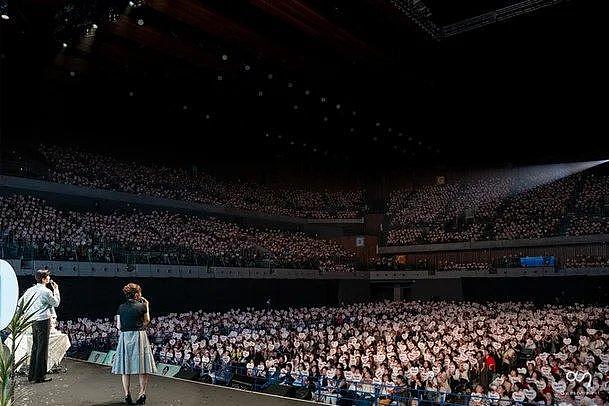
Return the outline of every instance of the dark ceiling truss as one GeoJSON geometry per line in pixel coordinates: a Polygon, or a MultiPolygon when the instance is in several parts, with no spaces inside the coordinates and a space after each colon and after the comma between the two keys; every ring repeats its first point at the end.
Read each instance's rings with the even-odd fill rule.
{"type": "Polygon", "coordinates": [[[463,20],[456,23],[447,25],[442,28],[442,32],[443,38],[447,38],[459,34],[513,18],[518,16],[527,14],[545,8],[569,1],[570,0],[527,0],[474,17],[463,20]]]}
{"type": "Polygon", "coordinates": [[[333,45],[334,49],[338,51],[352,56],[354,50],[365,55],[379,57],[380,53],[361,40],[357,38],[325,17],[303,2],[296,0],[247,0],[250,4],[283,21],[311,37],[319,39],[333,45]]]}
{"type": "Polygon", "coordinates": [[[421,0],[388,0],[398,9],[403,13],[417,26],[432,38],[438,41],[460,34],[500,22],[504,21],[542,9],[566,2],[571,0],[526,0],[498,9],[494,10],[450,24],[442,26],[438,25],[432,21],[431,14],[421,7],[421,0]]]}
{"type": "Polygon", "coordinates": [[[442,28],[434,23],[431,18],[432,17],[431,12],[420,0],[389,0],[390,3],[408,17],[412,23],[432,38],[438,40],[442,38],[442,28]]]}

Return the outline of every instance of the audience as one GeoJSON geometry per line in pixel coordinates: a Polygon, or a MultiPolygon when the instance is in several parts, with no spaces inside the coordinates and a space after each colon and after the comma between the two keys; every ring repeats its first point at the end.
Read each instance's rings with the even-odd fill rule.
{"type": "MultiPolygon", "coordinates": [[[[387,245],[411,245],[496,240],[535,239],[556,236],[582,236],[594,234],[609,234],[609,177],[583,173],[571,175],[565,172],[525,168],[472,175],[450,182],[390,193],[387,210],[388,229],[385,234],[387,245]]],[[[0,230],[15,240],[28,242],[36,252],[52,258],[112,261],[118,250],[135,251],[137,260],[156,263],[212,263],[217,265],[248,266],[270,261],[276,266],[323,269],[352,270],[354,266],[347,264],[352,257],[335,244],[299,233],[247,228],[212,218],[201,218],[161,212],[98,213],[62,212],[50,207],[38,207],[33,216],[22,210],[16,213],[26,219],[26,225],[17,225],[15,218],[9,219],[9,207],[1,215],[5,224],[0,224],[0,230]]],[[[365,207],[363,190],[318,192],[287,187],[273,188],[249,183],[221,181],[209,175],[162,167],[153,167],[67,148],[41,145],[40,150],[50,167],[49,176],[52,181],[237,208],[265,213],[313,218],[349,218],[361,216],[365,207]]],[[[486,266],[464,263],[450,265],[449,269],[481,269],[486,266]]]]}
{"type": "Polygon", "coordinates": [[[360,218],[364,210],[364,194],[363,190],[319,191],[304,190],[293,187],[270,188],[263,185],[250,183],[221,181],[207,174],[190,174],[186,171],[157,166],[152,167],[132,162],[121,161],[110,157],[81,151],[74,149],[43,145],[39,149],[50,166],[49,179],[54,182],[133,193],[141,195],[174,199],[228,207],[269,214],[292,216],[307,218],[360,218]]]}
{"type": "Polygon", "coordinates": [[[580,193],[577,196],[576,206],[579,211],[584,212],[590,212],[598,214],[604,206],[609,205],[609,176],[596,176],[592,173],[585,181],[580,193]]]}
{"type": "Polygon", "coordinates": [[[275,267],[319,269],[325,271],[352,271],[353,267],[348,265],[355,255],[336,243],[301,233],[251,227],[247,228],[223,220],[159,211],[145,212],[137,210],[104,214],[100,212],[62,211],[46,204],[43,200],[22,195],[0,196],[0,229],[5,237],[27,244],[50,259],[83,259],[97,261],[112,261],[115,252],[126,250],[138,260],[144,262],[169,263],[169,255],[182,263],[196,261],[223,266],[253,266],[260,261],[265,261],[275,267]]]}
{"type": "Polygon", "coordinates": [[[590,216],[576,215],[570,219],[566,233],[567,235],[574,236],[601,234],[609,234],[609,217],[590,216]]]}
{"type": "Polygon", "coordinates": [[[488,272],[493,268],[490,264],[482,262],[461,262],[457,263],[452,261],[445,260],[447,261],[441,261],[438,263],[437,270],[440,271],[481,271],[488,272]]]}
{"type": "Polygon", "coordinates": [[[565,268],[586,268],[605,267],[609,267],[609,258],[600,256],[578,256],[571,258],[567,258],[565,262],[565,268]]]}
{"type": "Polygon", "coordinates": [[[566,204],[571,197],[575,186],[576,176],[571,176],[521,193],[508,199],[502,212],[494,220],[494,234],[497,239],[521,239],[542,238],[559,234],[558,226],[566,211],[566,204]]]}
{"type": "MultiPolygon", "coordinates": [[[[402,395],[428,401],[455,402],[456,394],[471,394],[470,404],[485,404],[489,401],[508,405],[511,401],[547,404],[604,404],[609,388],[609,308],[589,305],[546,305],[539,307],[527,302],[488,303],[456,302],[382,302],[328,307],[275,310],[233,310],[223,313],[206,313],[200,310],[154,317],[148,331],[157,362],[188,366],[201,373],[219,371],[221,365],[243,364],[248,374],[266,377],[285,384],[319,387],[319,401],[335,403],[336,397],[369,398],[376,387],[387,397],[402,395]],[[573,378],[573,373],[580,377],[589,372],[581,382],[573,378]],[[416,390],[429,390],[427,394],[417,395],[416,390]]],[[[74,351],[86,356],[91,349],[106,350],[114,348],[117,334],[113,320],[80,318],[74,321],[60,322],[59,329],[69,334],[74,351]]]]}
{"type": "Polygon", "coordinates": [[[424,186],[417,190],[398,190],[391,194],[388,207],[389,228],[387,236],[387,245],[404,245],[494,240],[534,239],[562,235],[572,236],[609,233],[609,177],[576,174],[555,180],[549,179],[548,174],[533,172],[519,179],[513,175],[478,177],[447,184],[424,186]]]}

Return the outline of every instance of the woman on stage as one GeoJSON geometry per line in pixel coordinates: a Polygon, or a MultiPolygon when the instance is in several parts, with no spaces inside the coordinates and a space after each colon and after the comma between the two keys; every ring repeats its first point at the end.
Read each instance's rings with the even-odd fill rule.
{"type": "Polygon", "coordinates": [[[131,375],[139,375],[140,392],[135,404],[145,404],[146,398],[146,389],[148,382],[148,374],[157,372],[145,327],[150,323],[149,302],[141,294],[141,289],[139,285],[130,282],[122,289],[126,297],[126,302],[120,305],[117,312],[116,321],[119,332],[118,344],[112,370],[113,374],[121,374],[126,404],[134,404],[130,392],[130,381],[131,375]]]}

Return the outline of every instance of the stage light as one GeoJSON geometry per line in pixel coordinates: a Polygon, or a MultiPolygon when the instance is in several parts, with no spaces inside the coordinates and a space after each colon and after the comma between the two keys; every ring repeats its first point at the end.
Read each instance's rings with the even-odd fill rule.
{"type": "Polygon", "coordinates": [[[62,46],[63,48],[67,48],[68,44],[64,42],[63,41],[62,46]]]}
{"type": "Polygon", "coordinates": [[[250,65],[245,65],[244,68],[245,71],[249,71],[251,69],[250,65]]]}
{"type": "Polygon", "coordinates": [[[287,85],[288,88],[292,88],[293,86],[292,82],[288,82],[287,85]]]}
{"type": "Polygon", "coordinates": [[[218,75],[217,78],[218,81],[222,81],[223,80],[223,76],[222,75],[218,75]]]}
{"type": "Polygon", "coordinates": [[[323,121],[326,122],[328,121],[328,117],[323,117],[323,121]]]}
{"type": "Polygon", "coordinates": [[[341,108],[341,104],[337,104],[336,107],[337,111],[338,110],[341,108]]]}
{"type": "Polygon", "coordinates": [[[140,26],[143,26],[144,24],[144,20],[141,18],[137,20],[137,24],[140,26]]]}
{"type": "Polygon", "coordinates": [[[134,6],[134,2],[133,1],[129,1],[128,3],[129,7],[133,7],[134,6]]]}
{"type": "Polygon", "coordinates": [[[267,133],[265,133],[265,137],[268,138],[270,137],[270,135],[267,131],[267,133]]]}
{"type": "Polygon", "coordinates": [[[376,127],[380,127],[381,123],[380,125],[380,122],[376,122],[375,125],[376,127]]]}
{"type": "Polygon", "coordinates": [[[392,128],[390,126],[387,131],[390,133],[392,132],[392,128]]]}
{"type": "Polygon", "coordinates": [[[95,24],[92,24],[92,28],[95,29],[99,28],[98,27],[97,24],[93,23],[95,24]]]}
{"type": "Polygon", "coordinates": [[[304,94],[307,96],[310,95],[310,91],[308,90],[309,89],[305,90],[304,94]]]}
{"type": "Polygon", "coordinates": [[[298,110],[298,105],[294,105],[293,108],[294,110],[298,110]]]}
{"type": "Polygon", "coordinates": [[[261,97],[265,94],[264,93],[262,90],[259,90],[257,93],[258,96],[261,97]]]}
{"type": "Polygon", "coordinates": [[[321,97],[320,99],[321,103],[325,103],[327,102],[327,98],[325,97],[321,97]]]}
{"type": "Polygon", "coordinates": [[[117,22],[119,17],[118,13],[114,11],[110,11],[107,17],[107,19],[109,22],[113,22],[113,23],[117,22]]]}
{"type": "Polygon", "coordinates": [[[293,141],[291,141],[290,144],[292,146],[296,143],[293,141]]]}
{"type": "Polygon", "coordinates": [[[221,56],[221,58],[223,61],[227,61],[228,59],[228,55],[224,54],[221,56]]]}
{"type": "Polygon", "coordinates": [[[75,71],[70,71],[69,75],[72,77],[75,77],[76,74],[75,71]]]}
{"type": "Polygon", "coordinates": [[[4,20],[8,20],[10,19],[9,15],[5,14],[2,14],[0,17],[4,20]]]}
{"type": "Polygon", "coordinates": [[[135,96],[134,95],[134,92],[133,91],[129,91],[128,95],[131,97],[135,96]]]}
{"type": "Polygon", "coordinates": [[[184,111],[188,110],[188,106],[187,105],[183,105],[183,109],[184,111]]]}
{"type": "Polygon", "coordinates": [[[267,75],[267,79],[271,80],[273,79],[273,75],[274,74],[270,73],[267,75]]]}

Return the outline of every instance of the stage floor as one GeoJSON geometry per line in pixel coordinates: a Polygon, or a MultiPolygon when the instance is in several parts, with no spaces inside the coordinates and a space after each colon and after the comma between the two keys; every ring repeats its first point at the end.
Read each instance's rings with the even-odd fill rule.
{"type": "MultiPolygon", "coordinates": [[[[47,375],[53,378],[51,382],[39,384],[28,383],[27,377],[18,376],[16,393],[17,397],[15,404],[26,406],[52,405],[81,406],[100,405],[98,406],[124,405],[120,377],[110,373],[110,368],[81,361],[66,359],[62,364],[68,369],[67,373],[53,374],[47,375]]],[[[184,380],[152,376],[150,380],[147,392],[148,398],[146,404],[171,406],[180,405],[207,405],[240,406],[244,405],[261,406],[296,406],[311,405],[315,403],[228,388],[219,386],[203,384],[184,380]]],[[[132,390],[132,397],[137,397],[137,385],[132,390]]]]}

